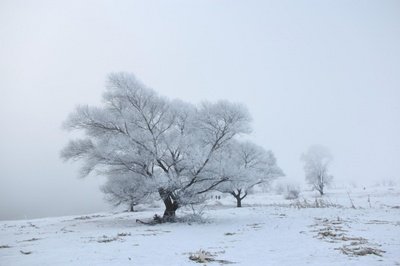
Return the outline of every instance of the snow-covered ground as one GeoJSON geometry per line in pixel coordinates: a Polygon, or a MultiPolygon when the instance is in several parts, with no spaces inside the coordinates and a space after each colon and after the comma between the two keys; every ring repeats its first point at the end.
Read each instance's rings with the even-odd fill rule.
{"type": "MultiPolygon", "coordinates": [[[[84,216],[75,216],[15,221],[0,221],[0,265],[205,265],[218,265],[234,263],[236,265],[400,265],[400,188],[378,187],[373,188],[348,190],[344,189],[331,190],[321,199],[315,197],[315,192],[303,192],[298,201],[284,200],[281,195],[267,194],[256,194],[248,196],[243,202],[244,208],[235,208],[233,198],[225,197],[219,200],[210,201],[204,212],[205,221],[152,225],[138,224],[135,219],[149,219],[156,213],[162,214],[162,208],[146,208],[134,213],[101,213],[84,216]],[[189,258],[195,259],[200,256],[214,261],[198,263],[189,258]]],[[[190,212],[183,210],[178,213],[181,218],[190,212]]]]}

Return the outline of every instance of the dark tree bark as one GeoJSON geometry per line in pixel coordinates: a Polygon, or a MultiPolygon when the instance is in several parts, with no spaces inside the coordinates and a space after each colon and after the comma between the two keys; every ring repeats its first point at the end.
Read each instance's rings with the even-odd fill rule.
{"type": "Polygon", "coordinates": [[[237,191],[232,191],[230,194],[236,199],[237,203],[237,207],[242,207],[242,200],[247,196],[247,192],[244,192],[243,196],[241,195],[242,191],[242,189],[237,189],[237,191]]]}
{"type": "Polygon", "coordinates": [[[165,210],[162,219],[163,222],[173,222],[175,219],[176,215],[176,211],[179,207],[179,204],[176,197],[173,192],[160,188],[159,190],[159,194],[164,203],[165,207],[165,210]]]}
{"type": "Polygon", "coordinates": [[[320,184],[318,184],[317,189],[317,190],[320,194],[322,197],[324,194],[324,184],[322,183],[320,184]]]}
{"type": "Polygon", "coordinates": [[[236,197],[237,203],[237,207],[242,207],[241,200],[241,198],[240,197],[236,197]]]}

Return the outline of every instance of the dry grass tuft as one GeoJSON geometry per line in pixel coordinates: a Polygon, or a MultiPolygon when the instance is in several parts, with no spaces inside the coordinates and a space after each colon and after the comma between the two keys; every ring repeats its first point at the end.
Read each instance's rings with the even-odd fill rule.
{"type": "Polygon", "coordinates": [[[362,237],[352,237],[345,235],[346,230],[343,230],[341,225],[344,221],[338,217],[339,218],[331,220],[316,218],[317,223],[312,227],[321,227],[313,232],[317,232],[317,239],[323,239],[328,242],[331,243],[347,242],[348,244],[343,245],[342,247],[336,248],[336,250],[340,250],[343,254],[350,256],[359,256],[372,255],[381,256],[386,251],[373,247],[377,245],[372,244],[366,239],[362,237]]]}
{"type": "Polygon", "coordinates": [[[371,247],[365,246],[354,246],[356,247],[349,245],[338,248],[345,254],[351,256],[362,256],[371,255],[382,256],[382,253],[386,253],[383,250],[371,247]]]}
{"type": "Polygon", "coordinates": [[[234,264],[235,262],[230,261],[226,260],[216,259],[216,255],[204,250],[200,249],[200,250],[194,253],[190,254],[189,259],[198,263],[219,262],[217,263],[224,264],[234,264]]]}

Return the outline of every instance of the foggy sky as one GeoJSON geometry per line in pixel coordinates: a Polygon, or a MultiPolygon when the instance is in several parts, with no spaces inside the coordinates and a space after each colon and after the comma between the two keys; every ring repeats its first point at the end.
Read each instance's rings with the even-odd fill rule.
{"type": "Polygon", "coordinates": [[[99,104],[107,73],[118,71],[132,72],[142,81],[162,95],[195,103],[207,100],[225,99],[246,104],[254,119],[251,139],[274,152],[288,179],[301,183],[305,180],[299,156],[313,143],[328,146],[335,158],[331,170],[337,182],[374,182],[384,179],[400,180],[400,1],[250,1],[226,0],[162,1],[28,1],[1,0],[0,7],[0,219],[13,219],[85,213],[110,209],[98,189],[103,179],[97,175],[78,180],[77,164],[63,163],[59,156],[60,150],[72,136],[61,129],[61,124],[77,104],[99,104]]]}

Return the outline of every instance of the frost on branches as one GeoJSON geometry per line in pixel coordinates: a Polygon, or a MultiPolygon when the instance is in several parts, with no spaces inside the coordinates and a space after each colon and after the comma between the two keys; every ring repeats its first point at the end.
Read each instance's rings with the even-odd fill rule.
{"type": "Polygon", "coordinates": [[[275,157],[271,151],[267,151],[262,147],[248,141],[244,142],[232,141],[220,154],[218,158],[219,167],[218,167],[221,177],[225,178],[229,181],[220,184],[217,189],[221,192],[231,194],[236,199],[237,207],[242,207],[242,201],[251,191],[254,186],[271,181],[276,178],[284,175],[282,170],[277,165],[275,157]]]}
{"type": "Polygon", "coordinates": [[[153,193],[153,188],[155,184],[151,184],[151,182],[146,182],[146,178],[140,175],[135,175],[130,173],[113,176],[109,176],[105,184],[101,188],[102,192],[106,194],[106,199],[115,206],[123,205],[128,206],[128,211],[133,212],[135,206],[141,203],[151,202],[153,193]]]}
{"type": "Polygon", "coordinates": [[[306,180],[313,188],[319,192],[321,196],[324,194],[324,188],[332,182],[333,176],[328,173],[328,168],[333,158],[330,152],[326,147],[318,145],[314,145],[316,146],[311,146],[307,152],[301,156],[301,159],[304,163],[304,168],[306,180]]]}
{"type": "MultiPolygon", "coordinates": [[[[102,105],[98,107],[78,106],[63,125],[69,130],[78,130],[84,133],[84,138],[73,140],[62,150],[61,155],[65,160],[78,160],[83,162],[80,172],[83,177],[94,171],[109,178],[104,191],[118,202],[125,199],[124,194],[135,195],[126,200],[134,205],[150,194],[158,194],[166,207],[161,221],[174,221],[176,210],[182,206],[197,203],[204,198],[204,193],[214,189],[233,178],[242,174],[229,175],[221,174],[229,163],[235,169],[240,170],[231,159],[232,152],[240,152],[241,146],[235,139],[238,135],[250,133],[250,117],[246,108],[241,105],[223,101],[212,103],[207,102],[197,106],[176,100],[170,100],[159,96],[156,92],[139,82],[132,74],[116,73],[109,76],[102,105]]],[[[256,174],[251,177],[259,178],[262,170],[259,166],[249,169],[256,174]]],[[[268,152],[261,160],[267,160],[268,152]]],[[[251,145],[243,143],[244,147],[251,145]]]]}

